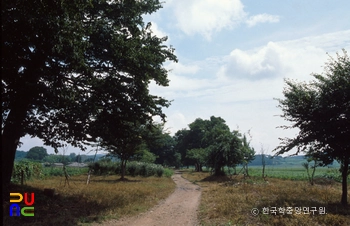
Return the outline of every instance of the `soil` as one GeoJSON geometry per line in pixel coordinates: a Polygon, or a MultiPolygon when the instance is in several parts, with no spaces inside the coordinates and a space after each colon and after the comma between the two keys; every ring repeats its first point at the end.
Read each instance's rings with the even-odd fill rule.
{"type": "Polygon", "coordinates": [[[173,225],[182,226],[194,226],[199,225],[197,214],[200,200],[201,192],[200,187],[190,182],[182,177],[180,172],[176,171],[172,178],[176,184],[176,189],[167,199],[162,201],[156,206],[147,212],[134,217],[124,218],[118,220],[114,220],[108,221],[97,225],[112,226],[122,226],[126,225],[131,226],[163,226],[168,225],[175,226],[173,225]]]}

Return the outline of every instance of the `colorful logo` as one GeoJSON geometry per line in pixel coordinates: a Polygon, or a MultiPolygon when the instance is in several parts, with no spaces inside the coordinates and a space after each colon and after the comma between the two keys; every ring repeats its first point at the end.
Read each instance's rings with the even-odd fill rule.
{"type": "Polygon", "coordinates": [[[25,216],[27,217],[34,216],[34,206],[32,206],[34,203],[34,193],[31,193],[30,196],[30,201],[28,201],[28,193],[24,193],[24,199],[23,196],[21,193],[10,193],[10,203],[14,203],[10,205],[10,213],[9,211],[10,216],[25,216]],[[27,205],[21,208],[19,204],[17,204],[22,202],[22,200],[24,200],[24,204],[27,205]]]}

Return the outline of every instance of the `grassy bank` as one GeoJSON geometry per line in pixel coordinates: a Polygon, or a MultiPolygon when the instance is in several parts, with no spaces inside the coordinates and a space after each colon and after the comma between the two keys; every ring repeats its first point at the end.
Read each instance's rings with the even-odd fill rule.
{"type": "Polygon", "coordinates": [[[318,184],[312,186],[306,181],[289,180],[276,178],[270,178],[266,181],[259,177],[252,177],[245,179],[240,175],[231,177],[212,177],[208,172],[196,173],[189,171],[185,171],[183,175],[186,178],[202,187],[202,193],[199,217],[202,225],[298,225],[349,225],[350,221],[350,210],[344,207],[339,204],[341,195],[341,184],[335,181],[330,181],[320,180],[318,184]],[[280,206],[282,208],[293,207],[293,214],[283,214],[277,211],[280,206]],[[309,207],[309,215],[306,211],[299,214],[294,209],[299,207],[309,207]],[[310,212],[314,207],[318,211],[324,207],[326,214],[318,212],[310,212]],[[277,213],[274,216],[272,207],[276,207],[277,213]],[[270,210],[263,213],[263,208],[270,210]]]}
{"type": "Polygon", "coordinates": [[[26,186],[13,185],[8,192],[30,193],[35,192],[34,217],[9,217],[9,199],[5,197],[5,202],[4,225],[76,225],[89,222],[98,221],[130,215],[135,215],[148,209],[157,204],[159,200],[164,199],[170,195],[174,190],[175,186],[174,182],[168,177],[128,177],[123,181],[117,180],[121,177],[119,175],[105,176],[91,176],[91,181],[89,185],[86,185],[86,175],[70,176],[68,187],[63,176],[52,177],[42,180],[34,179],[36,180],[27,181],[26,186]],[[54,188],[56,194],[51,197],[43,193],[46,188],[54,188]]]}

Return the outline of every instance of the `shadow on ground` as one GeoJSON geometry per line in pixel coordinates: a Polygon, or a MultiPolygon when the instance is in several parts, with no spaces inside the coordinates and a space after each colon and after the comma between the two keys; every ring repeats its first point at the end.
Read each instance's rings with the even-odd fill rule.
{"type": "MultiPolygon", "coordinates": [[[[9,226],[16,225],[26,226],[32,225],[39,226],[62,225],[68,226],[73,225],[77,225],[82,222],[88,222],[99,221],[103,220],[98,218],[99,214],[108,207],[102,203],[87,201],[84,197],[78,196],[64,196],[66,197],[56,196],[50,197],[44,194],[43,190],[24,185],[22,186],[12,184],[3,190],[3,225],[9,226]],[[9,192],[17,192],[23,194],[26,192],[35,194],[34,211],[34,217],[16,216],[10,217],[10,205],[13,204],[9,202],[10,198],[9,192]]],[[[22,200],[19,207],[23,207],[25,206],[22,200]]]]}

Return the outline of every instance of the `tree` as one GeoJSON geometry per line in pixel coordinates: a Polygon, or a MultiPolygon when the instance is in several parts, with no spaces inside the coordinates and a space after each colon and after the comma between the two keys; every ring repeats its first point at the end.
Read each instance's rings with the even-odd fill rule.
{"type": "Polygon", "coordinates": [[[205,165],[208,158],[207,155],[208,154],[206,149],[200,148],[195,148],[187,151],[187,153],[186,157],[195,161],[195,171],[197,172],[201,172],[202,170],[202,166],[205,165]]]}
{"type": "Polygon", "coordinates": [[[184,160],[189,164],[195,165],[197,172],[201,170],[202,165],[205,165],[211,168],[215,175],[220,175],[224,174],[223,167],[226,166],[233,166],[242,162],[243,156],[241,153],[241,142],[238,131],[231,132],[229,128],[221,117],[210,116],[210,120],[197,119],[189,125],[189,130],[184,129],[179,131],[175,134],[176,147],[180,153],[186,153],[182,158],[184,160]]]}
{"type": "Polygon", "coordinates": [[[316,168],[318,165],[317,159],[314,159],[313,157],[309,157],[305,160],[307,160],[307,162],[302,163],[302,166],[306,169],[309,181],[311,185],[314,185],[314,177],[316,169],[316,168]],[[314,165],[310,165],[311,160],[312,161],[314,161],[314,165]],[[309,170],[311,167],[312,171],[311,176],[309,170]]]}
{"type": "Polygon", "coordinates": [[[180,154],[180,159],[181,165],[189,167],[193,161],[193,160],[188,158],[187,154],[188,146],[190,141],[189,134],[190,131],[187,129],[180,129],[182,130],[178,130],[173,137],[175,144],[174,148],[176,153],[178,153],[179,156],[180,154]]]}
{"type": "Polygon", "coordinates": [[[69,157],[70,161],[71,162],[75,162],[76,158],[76,154],[74,153],[70,153],[69,157]]]}
{"type": "MultiPolygon", "coordinates": [[[[207,153],[206,147],[208,146],[205,142],[204,138],[205,134],[209,129],[209,120],[204,120],[198,117],[195,121],[188,125],[190,129],[184,129],[177,131],[174,137],[175,145],[175,149],[181,156],[181,160],[182,164],[187,166],[196,164],[199,156],[195,157],[194,153],[190,154],[188,152],[195,149],[198,151],[194,152],[200,152],[206,156],[206,151],[207,153]]],[[[200,167],[196,167],[196,171],[200,169],[200,167]]],[[[206,163],[206,157],[205,160],[206,163]]]]}
{"type": "Polygon", "coordinates": [[[254,147],[253,149],[250,145],[250,141],[248,141],[246,136],[244,133],[242,140],[241,152],[242,156],[245,173],[246,176],[249,176],[248,163],[249,163],[255,159],[255,154],[254,147]]]}
{"type": "Polygon", "coordinates": [[[341,203],[347,206],[347,179],[349,174],[350,154],[350,62],[346,51],[343,49],[343,55],[337,54],[337,59],[331,58],[324,68],[324,74],[313,74],[315,80],[308,83],[300,83],[286,79],[286,87],[283,92],[285,99],[278,99],[279,105],[283,112],[282,117],[291,122],[291,126],[283,126],[287,129],[294,128],[299,128],[299,134],[294,138],[287,138],[281,139],[281,143],[275,150],[279,154],[285,153],[296,147],[296,154],[303,152],[319,161],[324,165],[330,164],[334,160],[338,160],[341,164],[340,170],[342,174],[342,190],[341,203]]]}
{"type": "Polygon", "coordinates": [[[141,146],[143,141],[142,138],[142,131],[145,129],[144,126],[137,123],[126,123],[121,127],[116,128],[113,123],[108,125],[102,124],[104,129],[104,133],[100,133],[101,142],[100,143],[101,147],[105,149],[113,156],[117,156],[121,163],[121,180],[124,180],[125,173],[127,161],[138,152],[142,150],[141,146]]]}
{"type": "Polygon", "coordinates": [[[27,152],[23,151],[17,150],[15,156],[15,160],[18,161],[24,159],[22,158],[26,158],[27,152]]]}
{"type": "Polygon", "coordinates": [[[40,161],[44,159],[44,157],[48,156],[47,150],[43,147],[36,146],[32,148],[28,151],[26,158],[36,160],[40,160],[40,161]]]}
{"type": "Polygon", "coordinates": [[[175,144],[173,137],[168,133],[164,127],[164,123],[154,123],[150,126],[148,126],[148,129],[143,131],[142,138],[144,143],[147,149],[156,156],[155,163],[160,164],[164,166],[173,166],[177,167],[178,163],[176,155],[176,152],[174,148],[175,144]]]}
{"type": "Polygon", "coordinates": [[[3,161],[2,168],[4,185],[9,184],[16,149],[22,136],[29,134],[43,139],[44,143],[57,149],[66,143],[85,149],[85,144],[95,124],[105,116],[113,114],[119,116],[114,126],[118,127],[125,121],[131,121],[131,117],[137,117],[140,122],[150,121],[155,114],[165,118],[161,108],[170,104],[166,99],[149,94],[148,85],[152,79],[157,85],[168,86],[167,71],[162,64],[167,60],[176,61],[173,48],[165,46],[166,37],[158,38],[152,34],[151,24],[144,24],[142,14],[150,14],[162,7],[158,0],[144,1],[112,1],[96,0],[90,1],[12,0],[3,0],[2,5],[2,136],[2,156],[3,161]]]}
{"type": "Polygon", "coordinates": [[[266,156],[264,147],[262,145],[261,147],[260,154],[261,158],[262,170],[262,177],[265,181],[267,176],[268,175],[265,175],[266,160],[266,156]]]}
{"type": "Polygon", "coordinates": [[[157,156],[151,152],[145,149],[144,148],[137,159],[137,161],[148,163],[155,163],[157,156]]]}
{"type": "Polygon", "coordinates": [[[64,165],[68,164],[68,163],[70,160],[67,156],[54,154],[51,154],[47,156],[42,160],[45,162],[52,163],[50,164],[55,163],[63,163],[64,165]]]}

